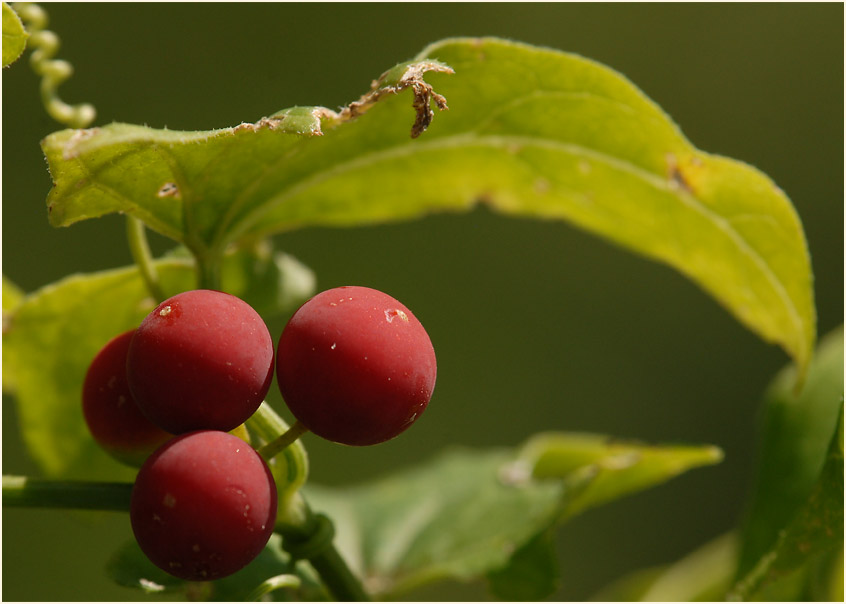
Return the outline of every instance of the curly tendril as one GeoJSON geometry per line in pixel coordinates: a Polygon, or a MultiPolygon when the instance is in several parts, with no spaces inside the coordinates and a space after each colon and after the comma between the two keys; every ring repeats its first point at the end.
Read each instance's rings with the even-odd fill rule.
{"type": "Polygon", "coordinates": [[[73,66],[68,61],[51,59],[59,49],[60,38],[53,32],[45,29],[48,23],[47,13],[35,3],[16,3],[12,5],[30,34],[27,44],[33,51],[29,59],[33,71],[41,77],[41,96],[46,112],[56,121],[73,128],[85,128],[93,122],[96,116],[96,109],[90,104],[69,105],[60,99],[57,92],[58,87],[73,74],[73,66]]]}

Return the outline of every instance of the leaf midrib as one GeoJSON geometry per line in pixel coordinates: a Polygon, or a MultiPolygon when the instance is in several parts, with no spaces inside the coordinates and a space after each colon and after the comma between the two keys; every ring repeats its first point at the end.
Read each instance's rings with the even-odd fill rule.
{"type": "MultiPolygon", "coordinates": [[[[495,106],[484,119],[476,123],[471,132],[478,134],[494,123],[497,117],[513,110],[522,104],[542,98],[568,98],[589,99],[605,103],[631,115],[637,114],[639,110],[616,98],[599,95],[585,90],[563,90],[537,89],[516,97],[505,103],[495,106]]],[[[265,167],[261,176],[254,179],[250,186],[245,188],[228,209],[226,215],[216,228],[212,246],[224,244],[226,239],[235,239],[236,228],[230,229],[232,225],[245,220],[236,218],[238,209],[248,203],[251,192],[261,188],[269,176],[278,172],[286,160],[297,150],[293,147],[283,156],[265,167]]],[[[368,155],[400,155],[400,150],[409,148],[415,142],[408,142],[401,145],[395,145],[368,155]]],[[[651,107],[660,114],[641,114],[641,118],[653,123],[662,123],[660,109],[651,107]]],[[[680,140],[685,139],[673,124],[676,133],[680,140]]]]}
{"type": "Polygon", "coordinates": [[[590,148],[572,143],[530,137],[507,135],[479,135],[472,132],[424,141],[416,141],[369,153],[335,165],[296,183],[246,214],[231,225],[230,238],[237,238],[238,234],[248,231],[267,213],[277,206],[319,184],[331,179],[364,167],[370,167],[381,162],[389,162],[400,157],[406,157],[418,152],[472,146],[507,149],[514,146],[542,148],[598,162],[636,177],[652,187],[671,194],[687,207],[703,216],[720,230],[735,244],[736,248],[756,266],[777,293],[797,330],[801,332],[802,322],[796,307],[782,282],[748,240],[738,231],[732,227],[730,219],[715,212],[695,196],[682,189],[671,180],[657,175],[631,163],[590,148]]]}

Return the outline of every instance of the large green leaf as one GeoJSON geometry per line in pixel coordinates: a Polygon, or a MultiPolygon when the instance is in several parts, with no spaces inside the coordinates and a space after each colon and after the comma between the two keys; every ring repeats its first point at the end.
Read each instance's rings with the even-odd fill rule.
{"type": "MultiPolygon", "coordinates": [[[[133,475],[100,450],[88,433],[81,411],[81,389],[88,366],[95,355],[109,339],[138,325],[155,304],[148,294],[138,270],[135,266],[90,274],[74,275],[26,296],[15,308],[3,333],[3,380],[13,383],[23,437],[30,454],[47,476],[83,479],[117,479],[133,475]]],[[[313,280],[309,271],[290,257],[265,251],[261,254],[240,252],[227,255],[222,275],[227,290],[242,297],[265,313],[278,312],[282,303],[290,309],[312,294],[313,280]],[[252,291],[262,291],[260,296],[249,296],[252,291]],[[253,287],[256,281],[263,283],[264,287],[253,287]],[[289,286],[285,295],[280,289],[289,286]]],[[[166,295],[194,288],[196,270],[193,261],[181,253],[155,262],[166,295]]]]}
{"type": "Polygon", "coordinates": [[[811,268],[801,223],[787,197],[769,178],[746,164],[698,151],[663,112],[626,79],[609,68],[575,55],[488,38],[446,40],[426,48],[415,61],[391,69],[364,98],[337,113],[321,107],[297,107],[250,124],[206,132],[180,132],[117,124],[86,130],[56,132],[42,143],[56,185],[47,199],[52,224],[63,225],[117,211],[135,214],[153,228],[188,245],[199,254],[213,253],[244,236],[285,231],[309,225],[345,226],[411,218],[436,211],[465,211],[482,202],[503,213],[568,221],[640,254],[670,265],[692,279],[763,339],[780,344],[800,367],[800,381],[814,346],[815,322],[811,268]],[[448,107],[421,138],[409,137],[412,98],[404,90],[414,93],[415,136],[432,120],[430,103],[448,107]]]}
{"type": "Polygon", "coordinates": [[[495,594],[508,599],[536,599],[548,596],[557,583],[557,568],[547,534],[559,522],[588,507],[658,484],[687,469],[719,461],[713,447],[647,447],[642,445],[613,443],[610,438],[558,433],[530,443],[526,450],[449,451],[424,464],[367,485],[335,490],[308,485],[305,490],[314,508],[328,513],[338,527],[338,546],[371,592],[380,597],[394,597],[422,584],[445,579],[468,580],[488,576],[495,594]],[[555,449],[555,472],[547,472],[538,460],[549,459],[544,443],[555,449]]]}
{"type": "Polygon", "coordinates": [[[15,61],[23,52],[26,46],[29,35],[25,30],[23,25],[17,13],[4,1],[2,4],[2,67],[5,68],[15,61]]]}

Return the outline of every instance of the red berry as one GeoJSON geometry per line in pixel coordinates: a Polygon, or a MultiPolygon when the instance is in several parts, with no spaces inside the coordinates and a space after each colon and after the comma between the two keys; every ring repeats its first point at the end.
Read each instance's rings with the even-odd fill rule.
{"type": "Polygon", "coordinates": [[[371,445],[389,440],[408,428],[426,408],[433,392],[436,378],[436,358],[431,342],[425,330],[409,309],[387,294],[366,287],[351,286],[332,289],[316,295],[297,310],[286,326],[279,340],[276,366],[278,382],[284,400],[295,417],[311,431],[328,440],[349,445],[371,445]]]}
{"type": "Polygon", "coordinates": [[[82,407],[85,420],[93,439],[113,457],[126,464],[139,467],[152,452],[173,436],[151,422],[142,414],[129,390],[126,374],[126,360],[130,342],[136,330],[131,330],[114,338],[106,344],[94,358],[86,374],[82,391],[82,407]]]}
{"type": "Polygon", "coordinates": [[[212,290],[195,290],[179,294],[163,302],[143,320],[131,342],[127,363],[129,385],[142,412],[152,421],[164,429],[175,434],[201,429],[232,430],[251,416],[262,402],[271,384],[273,373],[273,341],[263,320],[247,303],[232,295],[212,290]]]}
{"type": "Polygon", "coordinates": [[[232,574],[252,561],[264,548],[274,528],[277,505],[277,491],[270,471],[262,458],[244,441],[230,434],[216,431],[198,431],[176,437],[157,450],[140,469],[131,495],[130,516],[133,532],[142,551],[159,568],[179,578],[195,581],[213,580],[232,574]]]}

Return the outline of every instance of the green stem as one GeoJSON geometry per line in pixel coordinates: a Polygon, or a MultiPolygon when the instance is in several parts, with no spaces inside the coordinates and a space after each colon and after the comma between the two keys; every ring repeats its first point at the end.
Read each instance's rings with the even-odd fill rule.
{"type": "MultiPolygon", "coordinates": [[[[4,507],[53,508],[128,512],[133,485],[129,483],[110,483],[57,481],[4,475],[2,481],[2,501],[4,507]]],[[[369,597],[334,545],[332,523],[326,518],[313,514],[307,504],[301,500],[303,512],[297,525],[288,524],[278,525],[275,530],[283,536],[283,547],[288,546],[291,550],[301,552],[301,557],[308,560],[319,574],[330,593],[337,599],[343,601],[368,601],[369,597]]]]}
{"type": "Polygon", "coordinates": [[[259,448],[257,451],[265,460],[270,460],[298,439],[302,435],[309,431],[301,422],[296,421],[291,427],[274,440],[259,448]]]}
{"type": "Polygon", "coordinates": [[[127,216],[127,237],[131,253],[149,292],[157,302],[162,302],[165,298],[149,246],[146,235],[145,227],[142,221],[132,216],[127,216]]]}
{"type": "Polygon", "coordinates": [[[295,575],[285,574],[281,574],[270,578],[264,581],[245,598],[245,601],[260,601],[266,595],[278,589],[296,589],[300,587],[301,581],[299,577],[295,575]]]}
{"type": "Polygon", "coordinates": [[[275,530],[283,537],[282,547],[291,554],[292,560],[304,559],[308,561],[321,577],[326,587],[334,598],[340,601],[371,601],[361,583],[343,559],[334,544],[334,528],[331,521],[322,514],[315,515],[306,505],[307,515],[305,522],[299,526],[277,526],[275,530]]]}
{"type": "MultiPolygon", "coordinates": [[[[305,525],[309,519],[307,507],[301,495],[300,489],[306,482],[308,474],[308,457],[301,441],[291,440],[291,442],[274,457],[264,457],[275,476],[279,498],[277,524],[288,525],[296,527],[305,525]]],[[[291,430],[287,423],[278,415],[268,403],[263,402],[258,409],[247,421],[247,427],[264,443],[272,443],[291,430]]]]}
{"type": "Polygon", "coordinates": [[[221,278],[221,258],[220,254],[208,252],[200,253],[194,251],[194,255],[197,263],[198,279],[198,288],[203,289],[222,291],[221,278]]]}
{"type": "Polygon", "coordinates": [[[128,511],[133,485],[128,483],[104,483],[55,481],[18,476],[3,475],[2,480],[2,506],[19,507],[54,508],[121,511],[128,511]]]}
{"type": "Polygon", "coordinates": [[[309,560],[311,564],[321,577],[329,590],[338,601],[370,601],[370,598],[364,589],[361,583],[348,567],[332,542],[327,548],[309,560]]]}

